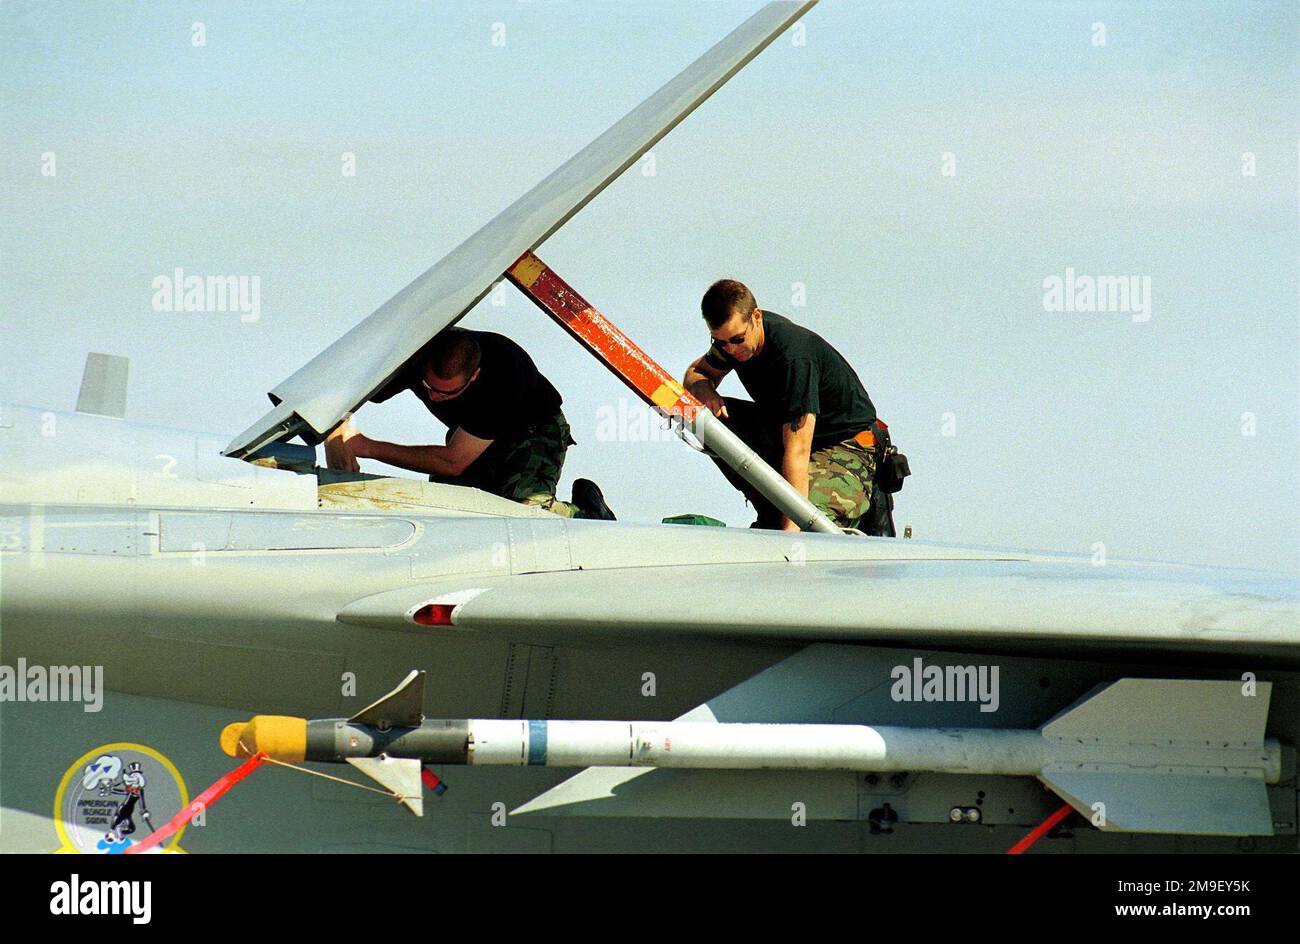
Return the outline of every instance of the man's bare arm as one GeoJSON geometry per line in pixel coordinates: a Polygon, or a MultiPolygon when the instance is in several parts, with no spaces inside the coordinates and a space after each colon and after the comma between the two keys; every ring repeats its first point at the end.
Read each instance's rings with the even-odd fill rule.
{"type": "Polygon", "coordinates": [[[717,386],[730,370],[716,367],[707,362],[707,355],[696,359],[688,368],[683,379],[683,386],[698,399],[716,416],[723,418],[728,417],[723,398],[718,394],[717,386]]]}
{"type": "MultiPolygon", "coordinates": [[[[782,429],[783,452],[781,474],[801,495],[807,497],[809,488],[809,461],[816,419],[816,415],[809,413],[791,422],[783,424],[782,429]]],[[[787,517],[783,517],[782,529],[797,531],[801,528],[787,517]]]]}
{"type": "Polygon", "coordinates": [[[371,439],[358,433],[346,442],[356,458],[369,458],[412,471],[446,477],[458,476],[491,445],[492,440],[483,440],[468,433],[462,428],[458,428],[446,446],[428,445],[410,446],[371,439]]]}

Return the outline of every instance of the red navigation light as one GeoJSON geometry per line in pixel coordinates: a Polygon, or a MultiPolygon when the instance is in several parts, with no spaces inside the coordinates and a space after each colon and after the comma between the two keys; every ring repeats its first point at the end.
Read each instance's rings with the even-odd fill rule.
{"type": "Polygon", "coordinates": [[[456,604],[440,603],[427,603],[415,611],[411,618],[415,624],[426,626],[452,626],[452,615],[456,607],[456,604]]]}

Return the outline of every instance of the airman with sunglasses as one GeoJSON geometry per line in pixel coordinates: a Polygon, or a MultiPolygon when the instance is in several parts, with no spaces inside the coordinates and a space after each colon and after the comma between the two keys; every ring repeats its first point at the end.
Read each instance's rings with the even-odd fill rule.
{"type": "MultiPolygon", "coordinates": [[[[711,348],[688,367],[682,384],[801,493],[840,526],[885,534],[888,524],[871,513],[874,505],[887,512],[885,495],[874,503],[876,410],[855,371],[839,353],[822,337],[778,314],[760,310],[749,288],[736,280],[714,282],[702,298],[701,309],[710,334],[711,348]],[[717,386],[734,369],[752,401],[719,396],[717,386]]],[[[724,476],[754,504],[758,516],[753,527],[798,531],[798,527],[729,467],[715,459],[724,476]]]]}
{"type": "Polygon", "coordinates": [[[614,519],[597,485],[584,478],[574,481],[572,502],[559,501],[555,495],[567,448],[574,443],[561,408],[562,397],[518,344],[497,333],[451,328],[439,333],[384,387],[370,398],[379,403],[407,389],[448,429],[445,445],[403,445],[365,437],[346,421],[325,440],[328,467],[359,472],[358,458],[368,458],[428,475],[430,480],[479,488],[525,504],[537,505],[565,517],[614,519]]]}

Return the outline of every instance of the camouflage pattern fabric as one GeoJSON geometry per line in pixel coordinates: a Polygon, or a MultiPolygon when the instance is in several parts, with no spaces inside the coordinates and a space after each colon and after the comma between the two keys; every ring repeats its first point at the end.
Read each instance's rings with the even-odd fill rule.
{"type": "MultiPolygon", "coordinates": [[[[809,457],[809,500],[841,528],[859,528],[869,533],[884,533],[875,519],[884,506],[878,509],[872,507],[873,499],[888,500],[886,495],[877,496],[873,483],[876,466],[875,452],[851,440],[814,450],[809,457]]],[[[782,448],[778,426],[760,412],[753,402],[728,397],[724,399],[729,415],[724,423],[778,472],[782,462],[782,448]]],[[[758,515],[753,527],[768,529],[780,529],[784,515],[737,473],[715,456],[711,458],[727,480],[744,494],[758,515]]]]}
{"type": "Polygon", "coordinates": [[[876,467],[874,450],[865,448],[854,440],[847,441],[814,451],[809,458],[809,500],[840,528],[857,528],[860,521],[870,508],[873,496],[873,483],[876,467]]]}
{"type": "MultiPolygon", "coordinates": [[[[548,420],[530,427],[521,438],[510,440],[496,440],[459,477],[430,477],[431,481],[475,487],[523,504],[538,506],[564,517],[582,517],[576,505],[556,499],[555,493],[569,445],[574,444],[567,422],[562,412],[548,420]]],[[[454,431],[449,429],[448,440],[454,431]]]]}

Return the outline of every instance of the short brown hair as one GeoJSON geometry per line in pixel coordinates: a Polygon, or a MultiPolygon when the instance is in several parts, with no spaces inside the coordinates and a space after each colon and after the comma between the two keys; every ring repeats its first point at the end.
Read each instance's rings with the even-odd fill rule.
{"type": "Polygon", "coordinates": [[[716,330],[727,322],[731,317],[733,312],[740,312],[744,317],[746,322],[750,321],[757,304],[752,293],[742,282],[724,278],[712,284],[703,296],[701,303],[702,315],[711,330],[716,330]]]}
{"type": "Polygon", "coordinates": [[[477,341],[468,330],[457,328],[450,328],[437,335],[430,346],[426,364],[440,380],[450,380],[469,376],[479,367],[481,360],[481,350],[477,341]]]}

